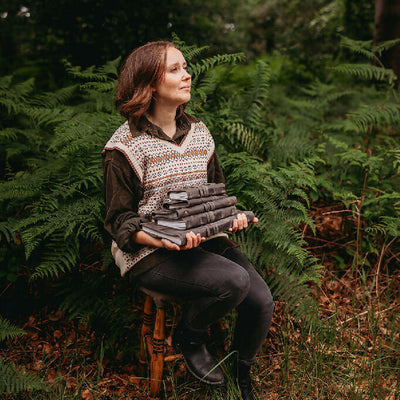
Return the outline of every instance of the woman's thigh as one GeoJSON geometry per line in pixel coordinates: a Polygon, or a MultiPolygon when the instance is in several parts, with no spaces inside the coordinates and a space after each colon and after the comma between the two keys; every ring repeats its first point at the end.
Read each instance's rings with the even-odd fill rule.
{"type": "Polygon", "coordinates": [[[240,292],[247,291],[249,287],[250,281],[248,273],[245,268],[235,262],[224,257],[204,250],[199,248],[195,248],[187,251],[177,252],[167,260],[155,266],[151,269],[138,277],[138,284],[152,290],[189,300],[204,296],[223,296],[227,294],[231,295],[234,292],[240,292]]]}

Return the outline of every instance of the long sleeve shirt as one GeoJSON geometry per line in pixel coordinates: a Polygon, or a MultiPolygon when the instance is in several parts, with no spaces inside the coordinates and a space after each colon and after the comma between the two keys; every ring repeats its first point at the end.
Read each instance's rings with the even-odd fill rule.
{"type": "MultiPolygon", "coordinates": [[[[103,193],[106,207],[105,228],[122,251],[133,254],[143,246],[132,241],[133,233],[141,229],[141,223],[149,220],[149,218],[138,215],[139,200],[143,197],[143,189],[139,179],[127,158],[121,151],[115,149],[103,151],[103,193]]],[[[176,134],[171,138],[164,133],[161,128],[153,124],[146,118],[142,117],[137,126],[129,121],[129,128],[132,136],[138,135],[145,132],[161,140],[165,140],[179,144],[187,134],[191,127],[191,123],[199,120],[187,114],[183,114],[177,121],[177,127],[176,134]]],[[[157,251],[147,256],[136,265],[130,273],[136,276],[150,268],[161,260],[166,259],[171,255],[171,251],[164,249],[157,249],[157,251]]],[[[207,182],[224,183],[224,176],[217,155],[214,151],[207,165],[207,182]]],[[[200,244],[206,249],[221,254],[226,248],[238,246],[226,237],[218,237],[200,244]]]]}

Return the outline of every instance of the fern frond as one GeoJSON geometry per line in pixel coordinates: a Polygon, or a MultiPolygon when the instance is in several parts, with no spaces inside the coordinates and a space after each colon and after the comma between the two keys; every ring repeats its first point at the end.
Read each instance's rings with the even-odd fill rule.
{"type": "Polygon", "coordinates": [[[256,132],[242,123],[228,123],[226,126],[227,132],[228,130],[227,136],[231,139],[232,143],[235,143],[240,146],[238,149],[240,148],[252,155],[257,156],[261,151],[265,149],[266,143],[266,138],[262,136],[259,132],[256,132]]]}
{"type": "Polygon", "coordinates": [[[48,181],[49,175],[49,171],[40,170],[35,173],[21,172],[17,173],[13,178],[13,180],[0,182],[0,201],[14,200],[15,201],[24,200],[28,201],[35,197],[40,196],[41,190],[44,184],[48,181]]]}
{"type": "Polygon", "coordinates": [[[79,260],[79,241],[75,238],[67,240],[65,239],[63,234],[61,233],[57,235],[53,235],[52,239],[41,251],[41,261],[39,265],[34,268],[34,271],[31,276],[31,279],[47,279],[58,278],[67,272],[72,270],[77,264],[79,260]]]}
{"type": "Polygon", "coordinates": [[[0,342],[5,340],[14,338],[18,336],[26,334],[24,330],[19,328],[12,324],[7,320],[0,317],[0,342]]]}
{"type": "Polygon", "coordinates": [[[31,78],[21,83],[13,84],[13,80],[12,76],[6,76],[0,78],[0,105],[3,105],[6,109],[8,113],[12,112],[17,113],[21,107],[32,90],[34,85],[34,78],[31,78]]]}
{"type": "Polygon", "coordinates": [[[97,91],[106,93],[113,92],[115,88],[116,82],[117,81],[108,81],[106,82],[89,82],[81,85],[82,90],[83,89],[92,89],[96,92],[97,91]]]}
{"type": "Polygon", "coordinates": [[[21,238],[24,244],[27,258],[37,248],[40,243],[50,237],[52,237],[52,241],[56,241],[55,234],[59,237],[58,232],[63,232],[60,241],[65,240],[71,237],[79,238],[79,234],[84,232],[90,234],[87,238],[93,240],[101,240],[101,235],[99,231],[99,226],[97,221],[101,220],[102,204],[97,198],[84,198],[72,202],[68,202],[64,205],[59,207],[56,212],[46,212],[36,213],[25,218],[16,225],[16,229],[20,232],[21,238]]]}
{"type": "Polygon", "coordinates": [[[400,116],[400,105],[391,103],[387,103],[385,104],[381,104],[369,106],[365,105],[354,111],[348,114],[348,117],[357,127],[358,132],[366,132],[370,129],[386,124],[390,125],[397,122],[400,116]]]}
{"type": "Polygon", "coordinates": [[[15,240],[15,232],[12,225],[9,221],[0,221],[0,239],[5,240],[5,242],[10,242],[11,240],[15,240]]]}
{"type": "Polygon", "coordinates": [[[372,51],[372,47],[373,43],[372,40],[368,41],[364,41],[351,39],[348,37],[342,36],[341,39],[341,46],[348,49],[354,53],[362,55],[367,58],[371,60],[373,60],[375,56],[374,52],[372,51]]]}
{"type": "Polygon", "coordinates": [[[172,40],[175,45],[182,53],[184,57],[188,62],[194,58],[197,57],[209,48],[209,46],[205,46],[199,47],[192,45],[190,46],[180,39],[176,33],[172,33],[172,40]]]}
{"type": "Polygon", "coordinates": [[[378,43],[373,46],[373,52],[379,56],[380,58],[384,52],[397,45],[400,44],[400,39],[392,39],[394,40],[389,40],[378,43]]]}
{"type": "Polygon", "coordinates": [[[260,129],[265,129],[265,124],[263,120],[263,117],[265,113],[265,107],[264,105],[269,96],[270,78],[271,77],[270,68],[268,64],[260,60],[257,64],[257,71],[255,75],[252,79],[252,84],[247,91],[243,94],[244,100],[247,103],[246,114],[243,120],[252,127],[260,129]]]}
{"type": "Polygon", "coordinates": [[[64,104],[74,96],[79,87],[78,83],[73,85],[59,89],[54,92],[48,92],[34,96],[30,101],[30,104],[34,106],[42,107],[50,109],[64,104]]]}
{"type": "MultiPolygon", "coordinates": [[[[0,356],[0,394],[8,393],[10,394],[14,394],[27,391],[38,390],[47,390],[45,384],[37,377],[17,368],[15,364],[11,362],[7,362],[0,356]]],[[[12,324],[7,320],[0,317],[0,341],[14,338],[25,334],[26,332],[12,324]]]]}
{"type": "Polygon", "coordinates": [[[0,132],[0,140],[3,142],[11,142],[17,140],[19,134],[22,133],[23,133],[23,131],[17,128],[13,128],[9,127],[9,128],[2,129],[0,132]]]}
{"type": "Polygon", "coordinates": [[[121,57],[117,57],[116,59],[109,61],[102,65],[98,67],[97,68],[98,73],[101,74],[107,75],[109,78],[114,79],[118,77],[118,67],[121,61],[121,57]]]}
{"type": "Polygon", "coordinates": [[[104,82],[108,81],[112,77],[117,77],[117,66],[120,62],[120,58],[119,58],[108,63],[104,66],[99,68],[93,65],[89,67],[82,71],[82,68],[78,66],[72,66],[72,64],[67,61],[64,62],[65,69],[70,75],[77,79],[85,81],[95,81],[104,82]]]}
{"type": "Polygon", "coordinates": [[[9,89],[11,85],[13,80],[13,76],[11,75],[6,75],[8,76],[4,76],[0,77],[0,89],[4,90],[8,90],[9,89]]]}
{"type": "Polygon", "coordinates": [[[59,123],[65,121],[69,120],[74,115],[75,111],[71,108],[66,107],[54,108],[30,107],[25,107],[23,110],[25,114],[29,116],[39,127],[43,125],[43,126],[54,125],[59,123]]]}
{"type": "Polygon", "coordinates": [[[381,225],[385,231],[387,235],[395,238],[399,238],[400,236],[400,217],[398,216],[393,217],[389,216],[382,216],[381,219],[382,222],[381,225]]]}
{"type": "Polygon", "coordinates": [[[243,61],[244,57],[243,53],[234,53],[228,54],[216,55],[208,59],[204,59],[199,62],[195,64],[189,63],[188,68],[189,72],[192,76],[192,79],[195,80],[203,73],[217,65],[225,64],[229,64],[233,65],[239,62],[243,61]]]}
{"type": "Polygon", "coordinates": [[[0,357],[0,394],[4,393],[15,394],[32,390],[39,391],[47,390],[47,388],[43,382],[37,377],[27,372],[23,369],[19,370],[14,363],[9,362],[5,362],[3,358],[0,357]]]}
{"type": "Polygon", "coordinates": [[[379,81],[383,82],[387,82],[391,85],[398,78],[395,74],[391,69],[387,69],[380,67],[368,64],[341,64],[332,68],[341,73],[349,74],[355,76],[359,78],[379,81]]]}

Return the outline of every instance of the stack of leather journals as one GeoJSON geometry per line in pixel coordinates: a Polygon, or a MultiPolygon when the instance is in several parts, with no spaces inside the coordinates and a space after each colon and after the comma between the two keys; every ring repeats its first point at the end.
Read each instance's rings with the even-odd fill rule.
{"type": "Polygon", "coordinates": [[[157,210],[152,213],[152,222],[148,222],[142,223],[142,230],[148,233],[154,237],[167,239],[176,244],[182,246],[186,244],[186,234],[192,232],[208,238],[228,229],[232,227],[233,221],[236,217],[238,213],[244,213],[250,222],[255,216],[251,211],[240,211],[236,209],[236,204],[237,200],[235,196],[228,196],[223,183],[218,184],[210,183],[195,187],[191,187],[174,191],[170,191],[163,203],[163,207],[157,210]]]}

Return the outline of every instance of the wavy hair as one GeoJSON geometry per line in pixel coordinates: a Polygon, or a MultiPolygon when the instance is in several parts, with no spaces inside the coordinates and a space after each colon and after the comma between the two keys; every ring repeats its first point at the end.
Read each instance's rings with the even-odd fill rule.
{"type": "MultiPolygon", "coordinates": [[[[165,73],[167,52],[168,48],[177,48],[172,42],[166,41],[150,42],[134,50],[127,58],[122,67],[120,72],[116,89],[115,104],[121,115],[137,124],[141,116],[147,112],[151,112],[154,100],[152,88],[156,82],[162,79],[165,73]]],[[[186,105],[180,105],[177,110],[177,118],[183,113],[186,105]]]]}

